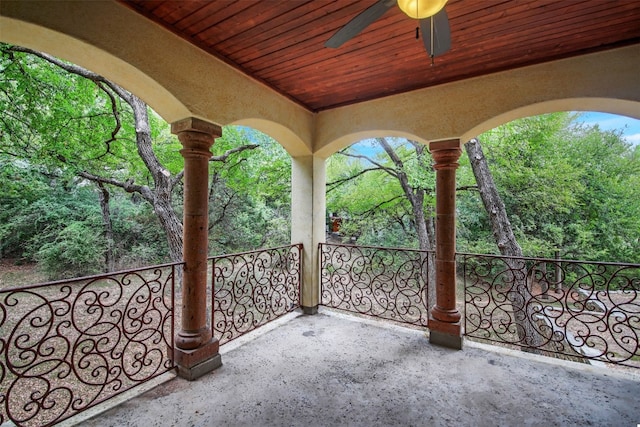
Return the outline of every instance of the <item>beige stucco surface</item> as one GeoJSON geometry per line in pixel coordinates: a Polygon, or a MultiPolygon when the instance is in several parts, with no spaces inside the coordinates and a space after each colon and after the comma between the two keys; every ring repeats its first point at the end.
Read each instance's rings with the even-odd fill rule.
{"type": "Polygon", "coordinates": [[[325,161],[317,156],[307,156],[294,158],[292,162],[291,224],[291,244],[302,243],[304,248],[302,264],[303,270],[302,306],[307,307],[316,307],[319,303],[318,244],[325,241],[326,235],[325,223],[326,219],[325,178],[325,161]]]}
{"type": "Polygon", "coordinates": [[[420,141],[456,138],[466,141],[489,129],[517,118],[549,112],[567,110],[582,111],[595,110],[625,115],[640,119],[640,87],[638,81],[640,66],[640,45],[527,67],[420,90],[323,112],[318,115],[316,126],[315,154],[326,156],[365,137],[378,136],[408,136],[420,141]]]}

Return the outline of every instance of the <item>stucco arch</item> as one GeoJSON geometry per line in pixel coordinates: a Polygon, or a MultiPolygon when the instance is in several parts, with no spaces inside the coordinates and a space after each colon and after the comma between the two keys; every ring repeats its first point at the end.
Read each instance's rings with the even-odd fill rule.
{"type": "Polygon", "coordinates": [[[169,91],[153,79],[128,63],[109,53],[92,45],[62,33],[41,26],[5,17],[0,15],[1,41],[47,53],[54,56],[79,65],[103,76],[125,88],[141,98],[162,117],[169,122],[189,116],[189,109],[183,104],[169,91]]]}
{"type": "Polygon", "coordinates": [[[507,111],[477,125],[462,134],[460,138],[463,143],[479,135],[484,132],[514,120],[522,118],[561,111],[594,111],[622,115],[637,119],[640,119],[640,102],[608,98],[597,98],[572,98],[552,100],[533,104],[507,111]]]}
{"type": "Polygon", "coordinates": [[[340,150],[354,143],[367,139],[382,137],[397,137],[404,138],[419,142],[426,145],[428,141],[409,132],[398,131],[396,130],[387,130],[373,129],[371,130],[351,133],[342,136],[329,143],[315,154],[319,157],[325,159],[340,150]]]}
{"type": "Polygon", "coordinates": [[[291,157],[307,156],[312,154],[310,149],[305,145],[301,137],[297,135],[294,131],[279,123],[268,120],[256,118],[247,118],[238,120],[228,124],[231,125],[246,126],[255,129],[268,135],[279,143],[288,152],[291,157]]]}
{"type": "Polygon", "coordinates": [[[300,137],[289,139],[290,150],[303,152],[309,151],[313,137],[314,117],[313,113],[263,84],[243,74],[236,69],[140,16],[122,4],[110,1],[92,2],[62,1],[36,2],[9,1],[0,3],[0,40],[47,52],[83,66],[109,78],[142,98],[167,121],[171,123],[193,116],[220,125],[236,122],[249,116],[281,124],[300,137]]]}

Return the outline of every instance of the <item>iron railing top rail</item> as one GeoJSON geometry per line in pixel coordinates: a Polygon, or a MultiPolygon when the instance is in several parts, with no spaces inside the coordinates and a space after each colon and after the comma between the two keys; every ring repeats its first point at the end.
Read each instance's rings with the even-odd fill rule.
{"type": "Polygon", "coordinates": [[[390,247],[386,247],[367,245],[342,244],[329,243],[325,242],[321,242],[318,246],[331,246],[346,247],[359,248],[379,250],[405,251],[410,252],[423,252],[432,253],[436,250],[429,250],[425,251],[420,249],[412,248],[390,247]]]}
{"type": "Polygon", "coordinates": [[[474,253],[456,252],[456,256],[467,256],[502,259],[519,259],[531,261],[546,262],[555,263],[559,262],[588,264],[613,266],[630,267],[637,268],[635,267],[640,267],[640,264],[621,262],[597,261],[579,260],[559,258],[542,258],[526,256],[516,256],[496,254],[482,254],[474,253]]]}
{"type": "Polygon", "coordinates": [[[303,247],[303,243],[297,243],[295,244],[285,245],[274,247],[257,249],[248,251],[235,253],[225,254],[221,254],[207,257],[207,260],[210,260],[218,258],[230,257],[234,257],[252,254],[257,253],[283,249],[294,247],[303,247]]]}
{"type": "Polygon", "coordinates": [[[1,288],[0,291],[4,293],[8,292],[29,290],[29,289],[60,285],[64,285],[90,280],[106,278],[117,275],[128,274],[145,271],[161,268],[182,265],[186,264],[184,261],[180,261],[148,266],[110,272],[67,279],[61,279],[53,281],[45,282],[22,286],[13,286],[5,288],[1,288]]]}
{"type": "MultiPolygon", "coordinates": [[[[553,262],[588,263],[588,264],[601,265],[636,267],[640,267],[640,264],[636,263],[623,262],[605,261],[598,261],[582,260],[559,258],[550,258],[526,256],[518,256],[495,254],[486,254],[467,252],[455,252],[456,256],[473,256],[489,258],[509,259],[514,258],[533,261],[553,262]]],[[[413,248],[391,247],[384,247],[380,246],[334,243],[321,242],[318,246],[333,246],[361,248],[380,250],[408,251],[413,252],[425,252],[432,253],[436,250],[429,250],[425,251],[420,249],[413,248]]]]}

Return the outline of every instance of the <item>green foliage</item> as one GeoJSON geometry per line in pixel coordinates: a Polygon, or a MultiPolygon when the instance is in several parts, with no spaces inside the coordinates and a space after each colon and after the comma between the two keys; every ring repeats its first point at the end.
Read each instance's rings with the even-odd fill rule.
{"type": "Polygon", "coordinates": [[[70,278],[98,273],[103,271],[104,260],[101,252],[95,249],[105,246],[99,229],[85,221],[73,221],[61,229],[53,241],[39,245],[35,257],[41,267],[46,271],[50,278],[70,278]]]}
{"type": "MultiPolygon", "coordinates": [[[[329,183],[327,195],[327,211],[343,217],[341,233],[347,236],[356,236],[358,244],[382,246],[405,247],[418,247],[411,206],[404,194],[398,179],[386,172],[381,168],[397,169],[386,153],[375,140],[366,140],[358,143],[330,157],[327,162],[327,182],[329,183]]],[[[402,161],[409,180],[409,186],[426,189],[425,208],[435,204],[435,175],[431,169],[429,153],[425,150],[423,155],[419,155],[414,146],[404,140],[396,138],[388,138],[394,150],[402,161]]]]}
{"type": "Polygon", "coordinates": [[[223,137],[217,140],[212,150],[215,157],[221,155],[227,151],[248,144],[258,145],[255,149],[242,151],[226,162],[212,162],[211,166],[212,186],[210,192],[210,253],[217,254],[244,251],[257,248],[278,246],[290,243],[290,184],[291,158],[278,143],[266,135],[251,129],[231,126],[224,128],[223,137]]]}
{"type": "Polygon", "coordinates": [[[36,193],[24,193],[33,197],[21,199],[2,198],[2,214],[0,218],[0,244],[4,255],[39,262],[41,267],[51,279],[100,272],[104,262],[103,253],[104,244],[101,234],[101,219],[96,196],[92,189],[86,187],[69,185],[67,189],[54,179],[47,183],[41,175],[35,174],[25,166],[21,172],[21,180],[26,188],[39,189],[36,193]]]}
{"type": "MultiPolygon", "coordinates": [[[[0,123],[0,256],[39,262],[51,278],[66,277],[104,270],[105,255],[108,246],[95,184],[79,177],[84,173],[147,186],[153,191],[155,183],[147,166],[136,152],[136,131],[131,107],[102,84],[70,73],[34,55],[20,52],[12,46],[0,43],[0,106],[3,112],[0,123]]],[[[217,140],[212,149],[214,156],[225,157],[225,162],[211,162],[212,187],[211,238],[213,253],[244,251],[258,247],[288,244],[290,239],[290,158],[280,145],[267,136],[245,128],[224,128],[224,137],[217,140]],[[257,144],[259,148],[231,154],[227,157],[225,153],[246,144],[257,144]]],[[[117,186],[107,186],[110,196],[109,208],[113,232],[113,253],[118,269],[169,261],[167,239],[152,206],[137,193],[127,193],[117,186]]],[[[154,111],[149,111],[149,126],[153,143],[153,153],[163,167],[174,176],[181,172],[184,164],[179,151],[182,147],[165,122],[154,111]]],[[[182,184],[178,183],[173,190],[171,202],[179,218],[182,207],[182,184]]]]}
{"type": "MultiPolygon", "coordinates": [[[[517,240],[527,256],[552,257],[558,249],[563,258],[640,263],[640,146],[632,147],[616,132],[604,131],[595,126],[582,125],[575,114],[561,112],[516,120],[479,136],[498,191],[503,201],[517,240]]],[[[327,182],[346,181],[334,190],[328,185],[327,211],[344,217],[342,230],[345,235],[359,236],[358,243],[375,245],[416,247],[416,239],[411,222],[413,218],[407,200],[403,197],[397,180],[380,170],[361,173],[375,163],[387,167],[393,167],[382,149],[375,149],[374,142],[369,141],[351,146],[345,153],[332,156],[327,163],[327,182]],[[362,159],[363,152],[373,161],[362,159]]],[[[468,157],[463,154],[457,174],[459,192],[457,198],[457,249],[462,252],[485,253],[498,253],[487,215],[478,191],[468,157]]],[[[433,206],[434,175],[427,158],[420,159],[410,145],[395,140],[395,149],[402,159],[412,187],[427,189],[424,207],[433,206]]]]}
{"type": "Polygon", "coordinates": [[[122,192],[114,192],[111,202],[111,218],[113,226],[114,254],[116,261],[116,269],[122,269],[147,266],[171,261],[169,260],[166,238],[160,225],[158,219],[150,205],[141,201],[122,192]]]}
{"type": "MultiPolygon", "coordinates": [[[[587,126],[578,122],[575,115],[561,112],[516,120],[481,135],[480,139],[499,193],[503,200],[517,239],[526,255],[550,257],[559,249],[563,258],[603,261],[640,262],[640,159],[637,148],[633,148],[616,132],[603,131],[596,126],[587,126]]],[[[485,242],[491,239],[489,222],[477,192],[461,192],[458,197],[459,219],[459,250],[473,252],[486,246],[485,242]]],[[[459,180],[461,186],[470,186],[474,184],[468,160],[465,155],[461,161],[459,180]]]]}
{"type": "MultiPolygon", "coordinates": [[[[0,107],[4,111],[0,123],[0,246],[0,255],[31,261],[37,260],[51,278],[103,271],[107,243],[103,235],[104,231],[95,185],[77,176],[81,171],[123,181],[128,180],[152,184],[149,172],[136,152],[135,135],[132,112],[128,104],[108,94],[101,86],[87,79],[70,73],[36,56],[16,51],[9,45],[0,44],[0,107]],[[85,242],[81,239],[82,233],[86,234],[85,242]]],[[[111,187],[110,191],[118,267],[127,267],[150,261],[167,260],[166,240],[152,210],[135,202],[121,190],[111,187]]],[[[180,171],[182,166],[176,138],[170,135],[167,124],[151,112],[150,121],[159,155],[172,172],[180,171]]]]}

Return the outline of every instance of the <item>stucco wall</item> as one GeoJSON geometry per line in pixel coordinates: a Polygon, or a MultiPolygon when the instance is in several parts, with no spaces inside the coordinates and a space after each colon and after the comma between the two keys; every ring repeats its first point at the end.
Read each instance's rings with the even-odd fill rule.
{"type": "Polygon", "coordinates": [[[324,157],[362,138],[377,135],[406,136],[422,141],[456,138],[466,141],[489,129],[517,118],[556,111],[601,111],[625,115],[640,119],[640,44],[629,47],[537,65],[466,80],[326,111],[318,114],[314,152],[324,157]]]}

